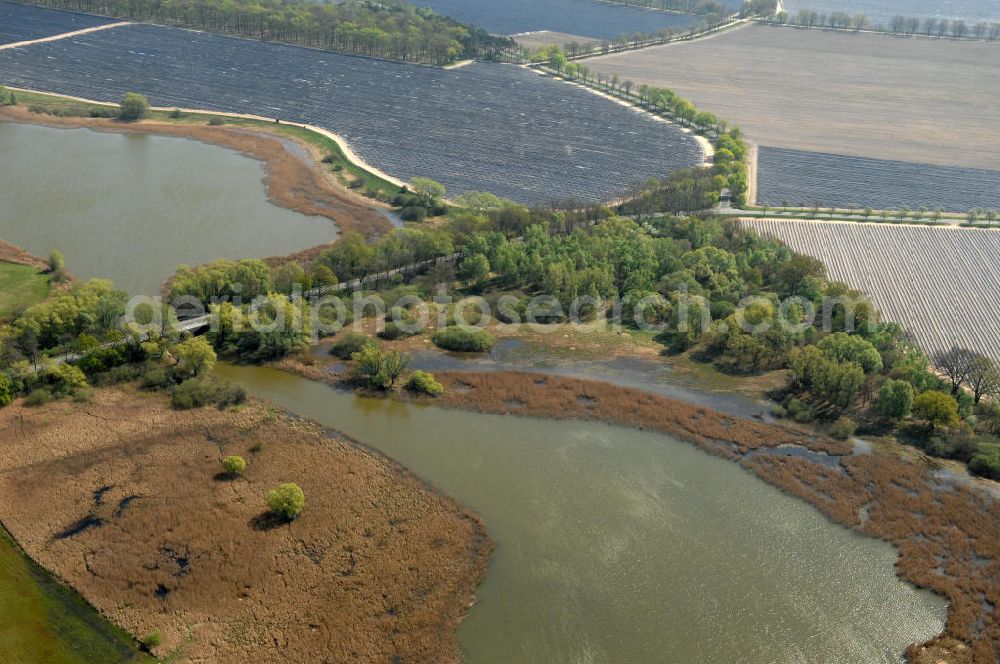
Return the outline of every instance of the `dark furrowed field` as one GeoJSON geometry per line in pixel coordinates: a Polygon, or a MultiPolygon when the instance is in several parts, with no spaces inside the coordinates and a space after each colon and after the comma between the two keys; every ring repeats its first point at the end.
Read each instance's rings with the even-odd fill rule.
{"type": "Polygon", "coordinates": [[[0,1],[0,44],[31,40],[83,29],[112,22],[108,19],[82,14],[44,9],[0,1]]]}
{"type": "Polygon", "coordinates": [[[959,345],[1000,360],[1000,330],[995,323],[1000,306],[1000,231],[983,229],[935,228],[886,224],[835,223],[767,220],[745,220],[746,224],[763,234],[776,237],[798,251],[823,260],[828,267],[831,278],[843,281],[866,292],[888,320],[898,321],[911,332],[921,347],[929,352],[959,345]]]}
{"type": "MultiPolygon", "coordinates": [[[[418,0],[414,3],[419,6],[429,6],[436,12],[499,34],[514,34],[532,31],[549,30],[598,39],[610,39],[623,34],[632,34],[636,32],[655,33],[664,28],[678,30],[686,28],[695,23],[697,18],[691,16],[650,11],[635,7],[604,4],[588,0],[511,0],[495,1],[473,0],[418,0]]],[[[730,1],[723,4],[738,7],[738,3],[730,1]]]]}
{"type": "Polygon", "coordinates": [[[678,129],[565,83],[554,81],[513,65],[478,64],[448,71],[146,25],[132,25],[74,38],[0,52],[0,69],[6,84],[114,102],[130,91],[141,91],[156,105],[250,113],[319,125],[343,135],[366,161],[404,179],[422,175],[441,181],[453,195],[468,190],[485,190],[529,204],[569,196],[591,201],[613,198],[633,182],[700,163],[701,151],[694,139],[678,129]]]}
{"type": "Polygon", "coordinates": [[[869,206],[875,209],[898,209],[902,204],[917,210],[921,205],[933,211],[940,207],[946,211],[963,212],[976,208],[1000,209],[1000,171],[938,166],[773,148],[760,147],[758,160],[757,203],[773,205],[811,206],[819,202],[822,206],[851,207],[869,206]]]}

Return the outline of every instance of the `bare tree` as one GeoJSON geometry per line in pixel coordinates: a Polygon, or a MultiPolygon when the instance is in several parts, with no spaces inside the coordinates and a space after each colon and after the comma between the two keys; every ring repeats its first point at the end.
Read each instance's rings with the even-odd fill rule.
{"type": "Polygon", "coordinates": [[[976,405],[980,402],[982,396],[995,394],[1000,388],[1000,366],[990,358],[977,354],[972,360],[968,378],[969,385],[972,389],[976,405]]]}
{"type": "Polygon", "coordinates": [[[951,395],[957,395],[963,384],[968,380],[973,367],[976,354],[968,350],[954,346],[946,351],[936,351],[932,358],[933,363],[945,376],[951,385],[951,395]]]}

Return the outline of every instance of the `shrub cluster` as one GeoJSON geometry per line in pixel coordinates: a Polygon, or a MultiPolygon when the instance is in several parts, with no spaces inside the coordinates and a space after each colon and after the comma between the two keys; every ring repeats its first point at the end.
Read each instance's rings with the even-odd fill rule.
{"type": "Polygon", "coordinates": [[[490,333],[484,329],[470,326],[451,326],[438,331],[433,337],[434,343],[444,349],[459,352],[484,352],[489,350],[496,344],[496,338],[490,333]]]}

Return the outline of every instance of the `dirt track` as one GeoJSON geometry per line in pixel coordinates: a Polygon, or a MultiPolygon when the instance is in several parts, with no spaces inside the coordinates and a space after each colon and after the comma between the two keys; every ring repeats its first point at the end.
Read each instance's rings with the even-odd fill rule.
{"type": "Polygon", "coordinates": [[[483,573],[491,545],[478,518],[427,487],[392,462],[343,441],[331,439],[314,426],[255,403],[238,412],[206,409],[183,413],[170,410],[163,397],[113,389],[98,392],[91,404],[60,402],[41,409],[25,409],[18,403],[0,411],[0,518],[31,556],[75,587],[111,619],[138,636],[158,628],[165,636],[160,655],[187,641],[181,661],[214,662],[330,661],[343,662],[447,662],[459,659],[455,630],[483,573]],[[266,518],[265,491],[285,481],[296,481],[306,493],[306,510],[292,525],[275,525],[266,518]],[[222,456],[241,454],[249,463],[244,479],[219,478],[222,456]]]}

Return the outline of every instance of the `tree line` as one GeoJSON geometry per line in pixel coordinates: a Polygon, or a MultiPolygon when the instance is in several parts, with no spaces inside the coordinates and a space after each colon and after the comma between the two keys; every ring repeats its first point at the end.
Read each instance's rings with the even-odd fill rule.
{"type": "Polygon", "coordinates": [[[627,208],[629,214],[690,211],[707,209],[717,203],[722,189],[729,189],[734,204],[738,207],[745,205],[749,181],[746,161],[748,150],[739,127],[729,127],[728,123],[709,112],[700,110],[691,102],[670,89],[644,84],[637,86],[633,81],[593,71],[583,63],[570,61],[559,46],[551,46],[540,50],[539,54],[545,56],[549,68],[556,73],[636,104],[641,108],[671,119],[684,126],[695,129],[713,138],[716,149],[711,170],[700,174],[685,170],[679,178],[669,177],[659,181],[654,179],[633,188],[627,195],[630,201],[642,200],[643,206],[633,205],[627,208]],[[670,190],[670,205],[664,198],[665,190],[670,190]],[[679,203],[686,207],[675,207],[679,203]]]}
{"type": "Polygon", "coordinates": [[[971,38],[977,39],[1000,40],[1000,23],[980,21],[970,26],[964,20],[958,19],[953,20],[928,17],[923,19],[896,15],[887,24],[873,23],[864,13],[849,14],[845,12],[820,13],[812,10],[804,9],[791,16],[788,12],[779,12],[767,20],[780,25],[795,25],[808,28],[816,27],[858,31],[867,30],[896,34],[934,36],[941,38],[966,39],[971,38]]]}
{"type": "Polygon", "coordinates": [[[25,3],[126,19],[180,26],[268,41],[276,41],[353,54],[412,62],[444,64],[465,58],[501,59],[518,52],[515,42],[436,14],[428,8],[418,8],[404,0],[348,0],[338,3],[324,3],[294,0],[146,0],[139,2],[128,0],[21,0],[25,3]]]}

